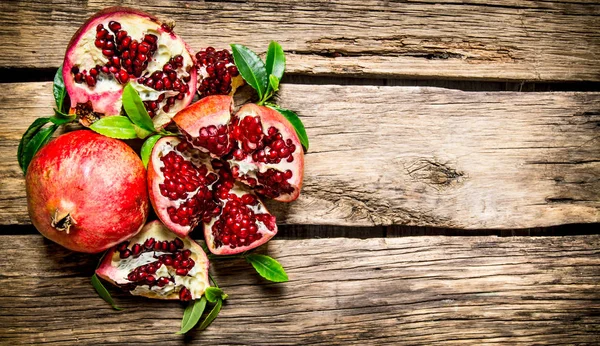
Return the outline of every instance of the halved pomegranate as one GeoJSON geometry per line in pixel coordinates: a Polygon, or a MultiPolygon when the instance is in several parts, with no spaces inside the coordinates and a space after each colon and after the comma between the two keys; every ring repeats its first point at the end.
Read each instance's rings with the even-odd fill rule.
{"type": "Polygon", "coordinates": [[[172,31],[172,26],[160,22],[157,18],[137,10],[120,7],[112,7],[99,12],[86,21],[73,37],[68,45],[63,66],[63,79],[71,101],[71,113],[76,114],[83,125],[88,126],[101,117],[121,114],[122,92],[125,85],[129,82],[139,93],[156,128],[161,128],[168,124],[173,115],[188,105],[192,101],[197,83],[197,73],[193,56],[187,44],[172,31]]]}
{"type": "Polygon", "coordinates": [[[206,255],[201,247],[192,240],[186,237],[178,237],[157,220],[147,224],[138,235],[127,241],[121,243],[107,252],[100,266],[96,271],[97,275],[129,292],[134,295],[139,295],[151,298],[164,299],[179,299],[185,301],[199,299],[210,285],[208,274],[209,263],[206,255]]]}
{"type": "Polygon", "coordinates": [[[188,142],[196,148],[216,158],[222,158],[228,162],[234,178],[247,184],[259,194],[283,202],[294,201],[299,195],[302,183],[304,162],[304,153],[298,137],[291,123],[278,112],[270,108],[251,104],[244,105],[235,115],[231,114],[233,99],[228,96],[208,96],[178,113],[173,119],[188,142]]]}
{"type": "Polygon", "coordinates": [[[176,137],[163,137],[155,144],[148,167],[148,182],[152,204],[157,214],[167,227],[178,235],[185,236],[198,225],[203,224],[208,247],[214,254],[231,254],[245,251],[263,244],[273,237],[277,231],[276,221],[259,199],[249,188],[235,181],[227,163],[211,157],[206,153],[194,148],[186,142],[176,137]]]}

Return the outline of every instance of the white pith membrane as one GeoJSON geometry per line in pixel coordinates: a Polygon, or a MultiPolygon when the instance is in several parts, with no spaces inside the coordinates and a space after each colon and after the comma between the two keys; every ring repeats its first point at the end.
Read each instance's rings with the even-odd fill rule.
{"type": "Polygon", "coordinates": [[[157,280],[162,277],[170,278],[169,282],[162,287],[135,282],[128,280],[128,276],[134,269],[157,261],[159,256],[173,254],[169,251],[144,249],[138,256],[131,255],[126,258],[121,258],[120,252],[117,250],[118,246],[108,251],[101,265],[96,271],[99,276],[119,286],[126,288],[133,284],[138,285],[129,293],[159,299],[179,299],[180,292],[184,286],[191,292],[191,299],[199,299],[210,285],[208,275],[209,262],[207,256],[199,245],[187,237],[179,237],[174,234],[157,220],[146,225],[140,234],[130,239],[126,249],[132,251],[134,244],[144,244],[147,239],[154,238],[156,242],[163,241],[173,241],[177,238],[183,241],[184,247],[179,251],[191,250],[190,258],[195,262],[194,267],[190,269],[186,275],[177,275],[174,267],[163,264],[152,274],[147,274],[154,276],[157,280]]]}
{"type": "Polygon", "coordinates": [[[171,58],[179,55],[183,57],[183,66],[172,69],[177,73],[178,80],[189,76],[191,80],[191,85],[183,100],[176,100],[167,113],[163,109],[169,97],[176,96],[179,92],[172,90],[165,90],[159,91],[137,82],[139,77],[130,75],[128,81],[138,92],[143,101],[155,101],[164,93],[164,99],[156,104],[160,105],[153,118],[155,127],[160,128],[169,123],[172,116],[189,104],[195,92],[196,86],[196,75],[194,61],[181,38],[167,31],[159,24],[146,17],[137,14],[125,12],[103,16],[89,23],[87,30],[75,43],[74,47],[70,46],[65,61],[65,67],[69,61],[69,68],[62,72],[71,101],[72,112],[76,113],[77,105],[92,103],[93,111],[99,115],[118,115],[121,111],[122,103],[121,94],[126,83],[121,84],[112,73],[99,72],[95,86],[89,86],[86,82],[80,83],[74,81],[74,75],[71,71],[71,67],[76,67],[81,71],[89,71],[97,66],[105,66],[109,60],[95,44],[96,38],[96,26],[102,24],[114,37],[115,33],[109,30],[109,23],[116,20],[132,39],[141,42],[146,34],[156,35],[157,39],[157,49],[152,56],[148,56],[148,65],[140,77],[149,77],[156,71],[162,71],[164,65],[168,63],[171,58]]]}

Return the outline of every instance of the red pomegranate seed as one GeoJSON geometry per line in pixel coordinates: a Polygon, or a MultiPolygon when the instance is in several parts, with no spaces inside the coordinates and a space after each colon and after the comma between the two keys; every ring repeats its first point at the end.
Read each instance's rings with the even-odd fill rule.
{"type": "Polygon", "coordinates": [[[141,248],[140,244],[134,244],[132,248],[132,252],[133,256],[135,256],[139,255],[142,251],[142,246],[141,248]]]}
{"type": "Polygon", "coordinates": [[[148,238],[144,243],[144,247],[147,249],[152,249],[155,243],[155,239],[153,238],[148,238]]]}
{"type": "Polygon", "coordinates": [[[110,21],[108,25],[109,29],[113,31],[114,32],[116,32],[121,29],[121,24],[115,21],[110,21]]]}

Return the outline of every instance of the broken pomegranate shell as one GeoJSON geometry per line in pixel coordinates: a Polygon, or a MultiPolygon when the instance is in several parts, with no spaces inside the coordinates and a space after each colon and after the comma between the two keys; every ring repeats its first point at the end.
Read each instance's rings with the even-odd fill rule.
{"type": "Polygon", "coordinates": [[[199,299],[210,285],[208,274],[209,264],[207,256],[201,247],[194,241],[186,237],[179,237],[171,232],[159,221],[154,221],[147,224],[138,235],[119,244],[107,252],[96,272],[97,275],[132,294],[159,299],[179,299],[185,301],[199,299]]]}
{"type": "Polygon", "coordinates": [[[216,158],[227,160],[234,178],[253,188],[259,194],[283,202],[294,201],[299,195],[302,184],[304,165],[304,153],[298,137],[292,124],[280,113],[270,108],[251,104],[244,105],[235,115],[231,114],[233,99],[228,96],[208,96],[178,113],[173,119],[188,142],[196,148],[216,158]]]}
{"type": "Polygon", "coordinates": [[[217,50],[211,46],[196,53],[196,65],[201,79],[198,83],[198,94],[200,98],[212,95],[233,95],[237,89],[245,83],[237,68],[234,63],[233,55],[227,50],[217,50]]]}
{"type": "Polygon", "coordinates": [[[63,79],[71,101],[70,113],[77,115],[80,122],[87,127],[103,116],[120,115],[122,106],[122,94],[124,86],[129,83],[137,90],[157,129],[163,128],[169,123],[173,115],[188,105],[192,101],[197,84],[197,73],[193,56],[187,44],[173,32],[172,27],[161,22],[151,15],[132,9],[120,7],[112,7],[95,14],[75,33],[68,46],[63,65],[63,79]]]}
{"type": "Polygon", "coordinates": [[[211,158],[208,154],[194,148],[186,142],[176,137],[163,137],[154,145],[148,168],[148,184],[151,201],[156,213],[166,226],[178,235],[185,236],[199,225],[203,225],[208,248],[215,254],[230,254],[239,253],[262,245],[274,236],[277,232],[276,220],[250,188],[235,181],[226,162],[211,158]]]}

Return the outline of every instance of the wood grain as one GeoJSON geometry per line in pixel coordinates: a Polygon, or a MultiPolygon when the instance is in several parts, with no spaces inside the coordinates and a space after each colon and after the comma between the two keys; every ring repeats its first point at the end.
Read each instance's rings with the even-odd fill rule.
{"type": "Polygon", "coordinates": [[[72,253],[37,236],[3,236],[4,243],[12,246],[0,249],[0,326],[0,338],[3,344],[109,344],[138,343],[172,345],[186,342],[211,345],[230,344],[332,345],[343,344],[370,345],[397,344],[595,344],[600,342],[600,236],[524,238],[468,237],[415,237],[361,240],[353,239],[273,240],[265,251],[280,261],[290,276],[289,283],[275,284],[262,281],[243,260],[213,261],[211,269],[219,284],[230,296],[219,317],[208,330],[183,337],[173,333],[179,329],[183,309],[178,302],[153,301],[127,295],[109,287],[123,312],[114,311],[96,295],[88,280],[96,265],[96,257],[72,253]]]}
{"type": "MultiPolygon", "coordinates": [[[[262,53],[273,38],[280,42],[288,54],[288,72],[294,74],[401,77],[536,81],[600,81],[600,61],[596,58],[600,53],[600,4],[596,1],[545,1],[527,2],[508,0],[490,2],[477,0],[444,2],[424,0],[404,2],[351,0],[287,2],[267,0],[198,2],[153,0],[148,2],[128,1],[127,5],[144,9],[161,17],[177,21],[177,31],[196,51],[209,45],[223,47],[231,43],[242,43],[262,53]]],[[[44,2],[24,0],[0,3],[0,51],[0,67],[21,68],[54,68],[60,64],[70,37],[87,17],[106,6],[119,5],[122,1],[83,2],[65,0],[48,5],[44,2]]]]}
{"type": "MultiPolygon", "coordinates": [[[[267,203],[281,223],[359,226],[388,225],[394,224],[472,229],[541,227],[558,224],[600,222],[600,93],[486,93],[453,91],[435,88],[310,85],[288,85],[282,85],[279,102],[285,108],[297,110],[305,123],[311,143],[306,159],[305,179],[301,197],[294,203],[267,203]]],[[[23,176],[16,162],[16,151],[19,138],[34,118],[50,114],[52,103],[51,83],[1,84],[0,109],[0,224],[28,224],[23,176]]]]}

